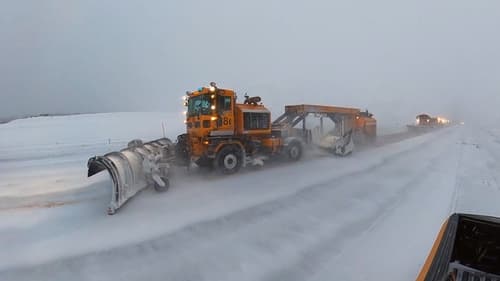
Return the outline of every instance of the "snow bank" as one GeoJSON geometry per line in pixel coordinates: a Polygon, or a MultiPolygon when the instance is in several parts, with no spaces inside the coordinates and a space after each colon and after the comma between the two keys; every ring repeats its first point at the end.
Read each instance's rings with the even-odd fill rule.
{"type": "Polygon", "coordinates": [[[86,176],[86,162],[89,157],[120,149],[124,147],[128,141],[138,138],[145,140],[152,140],[162,137],[164,133],[169,137],[174,138],[184,130],[183,117],[182,113],[157,113],[124,112],[126,113],[113,113],[91,114],[31,118],[15,120],[9,123],[0,125],[0,196],[9,197],[15,197],[30,196],[74,189],[84,188],[88,184],[86,176]]]}
{"type": "Polygon", "coordinates": [[[134,112],[125,112],[123,113],[108,113],[29,118],[15,120],[6,124],[0,124],[0,161],[26,159],[34,159],[44,157],[55,157],[71,153],[78,152],[82,149],[87,152],[114,144],[122,145],[133,139],[138,139],[150,140],[162,137],[164,133],[168,137],[174,138],[184,130],[183,113],[164,113],[154,112],[150,113],[134,112]]]}

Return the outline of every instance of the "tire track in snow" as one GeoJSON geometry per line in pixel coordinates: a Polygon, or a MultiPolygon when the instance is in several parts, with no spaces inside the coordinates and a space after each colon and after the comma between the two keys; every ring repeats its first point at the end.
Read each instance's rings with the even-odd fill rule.
{"type": "Polygon", "coordinates": [[[443,159],[436,159],[430,169],[421,180],[398,200],[393,209],[380,216],[369,230],[343,244],[348,251],[344,251],[326,262],[324,266],[314,272],[314,276],[306,280],[329,280],[333,275],[338,280],[414,280],[417,275],[440,228],[442,223],[449,215],[448,203],[452,202],[452,195],[455,189],[455,181],[453,176],[456,172],[454,165],[448,164],[458,162],[458,147],[450,149],[448,154],[441,154],[443,159]]]}
{"type": "Polygon", "coordinates": [[[464,151],[463,150],[463,146],[459,144],[458,143],[459,148],[458,155],[458,159],[455,170],[455,178],[454,191],[452,196],[452,200],[449,209],[450,209],[450,213],[452,213],[456,212],[456,211],[460,196],[460,186],[461,184],[459,180],[459,172],[462,167],[463,155],[464,151]]]}
{"type": "Polygon", "coordinates": [[[485,147],[487,154],[492,158],[490,162],[486,164],[488,168],[491,173],[491,176],[497,189],[500,190],[500,182],[498,178],[500,173],[500,165],[498,164],[500,161],[500,138],[492,132],[490,130],[489,134],[493,137],[493,140],[483,143],[482,147],[485,147]]]}
{"type": "Polygon", "coordinates": [[[457,203],[455,208],[457,212],[472,213],[494,216],[500,216],[500,209],[497,198],[500,196],[500,187],[498,183],[498,176],[500,173],[498,162],[500,159],[499,148],[495,141],[497,137],[492,132],[482,128],[468,128],[462,137],[466,140],[460,143],[463,151],[463,160],[460,167],[457,180],[459,184],[458,189],[457,203]]]}
{"type": "MultiPolygon", "coordinates": [[[[356,237],[363,236],[372,231],[398,208],[407,198],[409,193],[413,191],[420,183],[424,182],[429,170],[433,169],[447,151],[443,151],[428,161],[425,166],[419,168],[419,170],[406,181],[400,183],[398,191],[376,209],[367,217],[358,221],[345,225],[345,228],[337,232],[332,232],[330,237],[326,237],[326,239],[318,242],[315,246],[307,250],[303,257],[292,264],[278,270],[269,275],[265,280],[298,280],[307,280],[319,270],[329,259],[341,257],[346,250],[346,243],[356,237]],[[304,270],[303,266],[307,259],[308,268],[304,270]]],[[[366,199],[370,199],[365,193],[366,199]]]]}

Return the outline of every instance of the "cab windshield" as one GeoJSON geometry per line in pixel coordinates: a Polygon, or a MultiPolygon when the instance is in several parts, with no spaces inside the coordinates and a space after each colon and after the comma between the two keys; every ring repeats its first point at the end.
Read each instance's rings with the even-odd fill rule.
{"type": "Polygon", "coordinates": [[[206,94],[202,94],[204,95],[201,95],[189,98],[188,105],[188,109],[187,113],[188,117],[200,115],[207,115],[211,114],[211,102],[210,95],[206,94]]]}

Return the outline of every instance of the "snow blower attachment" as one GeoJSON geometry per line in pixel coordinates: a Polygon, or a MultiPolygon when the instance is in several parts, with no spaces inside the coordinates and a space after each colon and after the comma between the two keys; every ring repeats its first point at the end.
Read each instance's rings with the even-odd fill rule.
{"type": "Polygon", "coordinates": [[[301,123],[302,131],[295,130],[295,134],[306,135],[304,139],[305,143],[310,143],[314,144],[320,148],[339,156],[347,156],[353,152],[355,144],[359,144],[374,143],[376,136],[376,121],[371,113],[367,111],[363,112],[356,108],[352,108],[318,105],[289,105],[285,106],[285,113],[272,123],[275,128],[292,128],[301,123]],[[311,117],[318,121],[314,130],[310,130],[306,128],[308,124],[313,124],[311,117]],[[327,120],[333,127],[328,133],[324,134],[328,124],[325,124],[327,120]],[[313,135],[318,139],[315,142],[313,135]]]}
{"type": "Polygon", "coordinates": [[[352,135],[352,130],[350,130],[342,136],[328,135],[322,137],[318,145],[321,148],[340,156],[346,156],[352,153],[354,149],[354,143],[352,135]]]}
{"type": "Polygon", "coordinates": [[[437,237],[429,255],[418,276],[416,281],[467,281],[471,280],[500,281],[500,218],[486,216],[465,214],[453,214],[449,218],[443,225],[437,237]]]}
{"type": "Polygon", "coordinates": [[[168,138],[163,138],[143,144],[141,140],[134,140],[129,143],[127,148],[117,152],[112,152],[102,156],[97,156],[89,159],[88,164],[88,177],[105,170],[109,171],[113,184],[113,189],[111,201],[108,210],[108,214],[114,214],[124,203],[138,192],[149,186],[154,186],[155,190],[160,191],[166,191],[169,186],[169,169],[175,157],[174,145],[168,138]]]}

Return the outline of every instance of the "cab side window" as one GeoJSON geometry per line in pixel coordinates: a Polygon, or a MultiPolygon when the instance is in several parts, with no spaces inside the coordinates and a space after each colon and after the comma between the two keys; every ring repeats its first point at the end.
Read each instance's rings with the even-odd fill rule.
{"type": "Polygon", "coordinates": [[[218,96],[218,108],[219,112],[222,112],[231,111],[231,97],[227,96],[218,96]]]}

